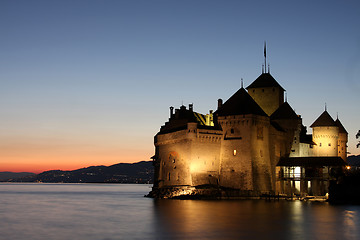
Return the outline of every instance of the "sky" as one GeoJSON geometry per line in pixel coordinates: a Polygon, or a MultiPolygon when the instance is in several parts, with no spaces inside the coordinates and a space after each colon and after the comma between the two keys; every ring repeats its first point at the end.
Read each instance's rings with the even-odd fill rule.
{"type": "Polygon", "coordinates": [[[360,154],[355,136],[360,127],[360,113],[358,105],[360,101],[360,1],[236,1],[188,0],[177,1],[121,0],[60,0],[1,0],[0,8],[0,171],[20,171],[40,172],[53,169],[70,170],[95,165],[109,165],[123,162],[127,163],[150,160],[154,153],[153,137],[168,119],[170,106],[179,107],[193,102],[195,111],[205,114],[211,109],[216,110],[218,98],[226,100],[240,88],[240,78],[246,87],[261,74],[261,66],[264,62],[263,49],[265,40],[267,45],[267,61],[272,75],[287,92],[288,102],[303,119],[303,124],[309,127],[323,111],[326,103],[328,112],[335,120],[338,115],[349,134],[348,150],[352,156],[360,154]]]}

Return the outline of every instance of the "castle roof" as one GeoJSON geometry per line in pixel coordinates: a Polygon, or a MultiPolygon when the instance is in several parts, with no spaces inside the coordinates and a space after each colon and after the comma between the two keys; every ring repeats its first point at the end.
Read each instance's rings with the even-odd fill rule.
{"type": "Polygon", "coordinates": [[[269,117],[273,120],[278,119],[299,119],[299,117],[294,111],[288,103],[289,102],[285,102],[269,117]]]}
{"type": "Polygon", "coordinates": [[[220,116],[237,115],[252,114],[264,116],[268,116],[267,115],[262,109],[253,99],[244,88],[240,88],[237,92],[230,97],[214,114],[220,116]]]}
{"type": "Polygon", "coordinates": [[[309,127],[313,128],[313,127],[330,126],[337,126],[334,120],[333,119],[326,110],[315,120],[315,122],[309,127]]]}
{"type": "Polygon", "coordinates": [[[191,109],[186,109],[186,107],[181,105],[180,109],[176,109],[174,114],[170,117],[169,121],[164,124],[166,125],[161,126],[160,131],[159,133],[162,134],[182,130],[187,128],[187,123],[197,123],[198,127],[198,128],[202,128],[217,129],[217,126],[207,126],[206,123],[206,118],[203,114],[196,112],[191,109]]]}
{"type": "Polygon", "coordinates": [[[274,79],[270,73],[262,73],[256,80],[249,85],[246,89],[253,88],[273,87],[278,87],[282,90],[285,91],[278,82],[274,79]]]}
{"type": "Polygon", "coordinates": [[[307,134],[307,130],[305,126],[303,125],[301,126],[300,137],[300,142],[303,143],[309,144],[311,145],[315,145],[317,144],[313,142],[312,138],[312,134],[307,134]]]}
{"type": "Polygon", "coordinates": [[[348,133],[338,118],[337,118],[335,122],[335,123],[339,128],[339,133],[346,133],[347,134],[348,133]]]}

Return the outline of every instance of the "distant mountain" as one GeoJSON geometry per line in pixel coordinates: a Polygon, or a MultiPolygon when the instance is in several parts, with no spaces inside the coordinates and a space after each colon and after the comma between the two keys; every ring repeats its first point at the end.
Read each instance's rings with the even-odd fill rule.
{"type": "Polygon", "coordinates": [[[0,172],[0,181],[5,181],[10,179],[14,179],[30,176],[36,175],[35,173],[25,172],[0,172]]]}
{"type": "Polygon", "coordinates": [[[7,181],[18,182],[28,182],[67,183],[152,183],[153,181],[154,172],[153,163],[150,161],[143,161],[136,163],[121,163],[109,166],[93,166],[76,170],[70,171],[66,171],[56,170],[46,171],[36,175],[9,180],[7,181]]]}

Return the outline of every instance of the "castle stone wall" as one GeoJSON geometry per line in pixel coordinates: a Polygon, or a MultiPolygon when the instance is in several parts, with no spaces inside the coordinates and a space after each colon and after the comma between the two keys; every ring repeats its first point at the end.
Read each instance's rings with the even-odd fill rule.
{"type": "Polygon", "coordinates": [[[262,88],[249,88],[248,91],[249,94],[255,101],[264,111],[264,112],[270,116],[273,112],[275,112],[278,108],[284,101],[284,97],[283,90],[278,87],[264,87],[262,88]]]}

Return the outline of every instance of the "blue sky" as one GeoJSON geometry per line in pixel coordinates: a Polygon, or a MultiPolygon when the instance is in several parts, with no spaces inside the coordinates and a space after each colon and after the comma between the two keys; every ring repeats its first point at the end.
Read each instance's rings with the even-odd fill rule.
{"type": "Polygon", "coordinates": [[[11,165],[13,169],[25,166],[41,169],[58,167],[62,169],[99,164],[147,160],[154,154],[153,137],[168,118],[170,106],[193,103],[195,111],[203,113],[216,108],[218,98],[228,99],[239,87],[241,77],[246,87],[260,75],[263,61],[263,43],[267,41],[267,54],[272,76],[287,90],[289,104],[303,117],[303,123],[308,126],[322,113],[326,101],[330,115],[335,119],[337,114],[349,133],[349,151],[353,154],[360,154],[360,150],[356,148],[355,134],[360,128],[360,115],[358,105],[360,98],[360,3],[356,1],[142,1],[36,1],[12,1],[2,0],[0,4],[0,150],[0,171],[11,165]]]}

